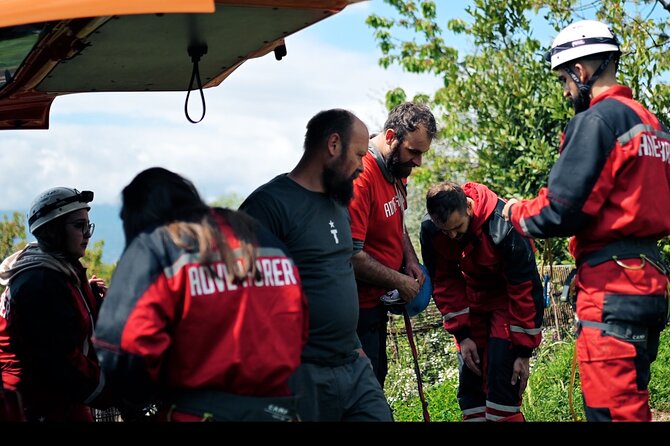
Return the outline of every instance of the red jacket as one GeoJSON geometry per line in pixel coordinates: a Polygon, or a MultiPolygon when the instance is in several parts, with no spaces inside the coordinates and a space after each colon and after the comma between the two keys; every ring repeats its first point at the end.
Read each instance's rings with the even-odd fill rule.
{"type": "MultiPolygon", "coordinates": [[[[85,270],[79,262],[72,262],[61,270],[39,265],[40,260],[34,260],[31,267],[13,274],[0,302],[0,363],[2,367],[2,378],[5,388],[20,392],[28,421],[93,421],[89,406],[104,408],[111,404],[112,396],[105,384],[92,342],[93,327],[98,313],[99,301],[94,297],[86,277],[85,270]]],[[[46,259],[50,265],[66,265],[40,252],[34,244],[26,249],[30,252],[36,251],[38,258],[33,254],[33,259],[46,259]]],[[[20,256],[13,266],[15,271],[30,261],[30,256],[20,256]]]]}
{"type": "MultiPolygon", "coordinates": [[[[95,341],[107,377],[132,401],[149,400],[157,395],[189,389],[210,389],[240,395],[277,396],[290,394],[287,381],[300,363],[300,356],[307,338],[308,320],[307,305],[297,268],[286,255],[282,244],[261,226],[258,233],[259,253],[257,264],[263,276],[260,281],[249,279],[239,284],[233,283],[222,262],[214,262],[215,278],[209,275],[197,252],[188,252],[173,243],[164,226],[137,236],[126,249],[118,264],[100,315],[95,341]]],[[[221,230],[231,248],[236,249],[241,245],[223,216],[215,214],[221,230]]]]}
{"type": "Polygon", "coordinates": [[[460,341],[469,337],[470,312],[487,312],[499,309],[507,309],[510,317],[509,323],[512,344],[521,356],[528,357],[541,341],[541,329],[544,307],[541,283],[534,257],[532,244],[503,220],[501,213],[504,202],[485,186],[477,183],[467,183],[462,186],[465,194],[474,201],[473,215],[467,232],[462,240],[451,239],[437,228],[427,216],[423,220],[421,230],[421,244],[423,261],[429,271],[433,285],[433,297],[443,317],[444,327],[460,341]]]}
{"type": "Polygon", "coordinates": [[[650,238],[658,240],[670,234],[670,135],[666,127],[649,111],[633,99],[631,90],[624,86],[614,86],[592,99],[590,108],[574,117],[564,132],[560,148],[561,155],[549,174],[548,187],[542,189],[535,199],[519,201],[512,207],[511,220],[517,229],[527,235],[541,238],[575,235],[571,242],[571,252],[578,261],[584,254],[596,251],[611,242],[628,238],[650,238]]]}

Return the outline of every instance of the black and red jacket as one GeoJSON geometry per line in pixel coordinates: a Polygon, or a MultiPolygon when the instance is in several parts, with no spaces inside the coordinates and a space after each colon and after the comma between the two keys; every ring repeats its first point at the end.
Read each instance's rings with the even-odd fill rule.
{"type": "Polygon", "coordinates": [[[485,312],[501,309],[508,309],[511,342],[520,357],[528,357],[540,343],[544,306],[541,283],[537,269],[531,242],[516,231],[502,217],[504,202],[485,186],[477,183],[467,183],[462,186],[465,194],[474,201],[473,215],[467,232],[462,240],[451,239],[437,228],[427,215],[423,218],[420,237],[423,261],[430,274],[433,285],[433,297],[443,317],[444,327],[460,341],[470,336],[470,321],[469,317],[470,311],[485,312]]]}
{"type": "Polygon", "coordinates": [[[559,159],[550,171],[548,186],[540,190],[538,197],[516,203],[511,209],[511,221],[518,230],[529,236],[541,238],[575,235],[570,244],[571,253],[579,261],[584,255],[598,250],[613,241],[631,238],[648,238],[658,240],[670,234],[670,135],[667,128],[650,112],[632,98],[632,91],[626,86],[614,86],[593,98],[589,109],[576,115],[569,123],[562,137],[559,159]]]}
{"type": "MultiPolygon", "coordinates": [[[[209,274],[206,266],[200,262],[198,252],[187,251],[175,245],[164,226],[141,234],[131,242],[120,259],[102,308],[94,341],[104,370],[110,382],[128,399],[136,403],[149,402],[158,395],[192,389],[207,389],[240,395],[267,396],[289,395],[288,378],[299,366],[301,353],[307,338],[308,323],[307,302],[301,286],[298,270],[279,241],[260,225],[257,234],[259,246],[257,266],[262,273],[262,279],[247,278],[243,283],[235,283],[222,261],[213,262],[215,277],[209,274]]],[[[241,245],[223,216],[215,213],[219,227],[232,250],[241,245]]]]}
{"type": "Polygon", "coordinates": [[[91,341],[100,303],[99,298],[94,297],[86,277],[85,268],[77,261],[72,261],[69,267],[78,278],[76,283],[74,278],[48,267],[34,267],[14,275],[0,300],[0,360],[4,388],[20,392],[28,421],[93,421],[89,407],[108,408],[114,400],[105,382],[91,341]]]}

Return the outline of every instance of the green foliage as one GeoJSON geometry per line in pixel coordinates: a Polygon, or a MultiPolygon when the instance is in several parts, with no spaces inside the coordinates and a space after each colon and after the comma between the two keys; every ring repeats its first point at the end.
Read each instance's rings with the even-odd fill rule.
{"type": "Polygon", "coordinates": [[[221,196],[216,199],[212,202],[208,204],[213,207],[221,207],[230,209],[237,210],[242,203],[244,198],[235,193],[230,193],[221,196]]]}
{"type": "Polygon", "coordinates": [[[649,386],[650,396],[650,406],[655,409],[666,412],[670,411],[670,330],[666,329],[661,333],[659,350],[657,358],[651,367],[651,381],[649,386]]]}
{"type": "Polygon", "coordinates": [[[2,221],[0,221],[0,262],[8,256],[13,253],[22,248],[26,245],[26,229],[24,217],[21,213],[14,211],[10,220],[6,215],[3,215],[2,221]]]}
{"type": "Polygon", "coordinates": [[[661,254],[664,260],[666,265],[670,265],[670,237],[666,237],[665,239],[662,239],[659,243],[661,254]]]}
{"type": "Polygon", "coordinates": [[[90,278],[94,274],[98,277],[104,279],[108,287],[110,285],[113,272],[117,264],[106,264],[102,262],[102,258],[104,245],[104,240],[100,240],[95,242],[92,248],[87,249],[85,255],[81,260],[82,264],[87,267],[87,274],[90,278]]]}
{"type": "MultiPolygon", "coordinates": [[[[573,114],[543,56],[551,42],[544,37],[539,41],[532,22],[540,13],[546,23],[557,32],[572,20],[580,20],[586,12],[609,24],[622,41],[624,54],[620,68],[620,80],[632,88],[637,98],[666,122],[670,122],[670,85],[661,79],[670,72],[668,16],[645,14],[639,1],[612,0],[594,3],[588,8],[575,8],[576,0],[474,0],[466,10],[467,18],[457,17],[451,9],[445,31],[467,38],[475,44],[474,50],[462,53],[448,44],[437,21],[437,7],[447,3],[428,0],[385,0],[397,13],[395,17],[370,16],[366,22],[374,29],[381,53],[380,65],[386,67],[396,64],[410,72],[432,73],[442,78],[444,86],[429,96],[433,109],[440,122],[439,139],[425,158],[424,166],[412,174],[413,186],[425,191],[425,185],[448,179],[458,181],[468,180],[484,183],[502,197],[533,197],[547,181],[549,171],[558,156],[557,149],[561,132],[573,114]]],[[[386,93],[386,103],[389,107],[408,98],[400,87],[386,93]]],[[[565,240],[559,240],[552,251],[557,262],[569,261],[565,240]]],[[[417,207],[424,208],[420,199],[417,207]]]]}

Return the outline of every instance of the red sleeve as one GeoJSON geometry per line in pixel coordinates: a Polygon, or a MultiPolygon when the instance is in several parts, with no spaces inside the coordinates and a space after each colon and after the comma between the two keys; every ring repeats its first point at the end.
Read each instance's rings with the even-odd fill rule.
{"type": "Polygon", "coordinates": [[[464,280],[456,262],[447,260],[442,258],[437,260],[436,265],[435,275],[433,279],[434,289],[433,296],[436,304],[443,318],[443,325],[450,333],[455,335],[459,338],[459,334],[469,329],[469,303],[467,298],[464,280]]]}
{"type": "Polygon", "coordinates": [[[443,326],[460,341],[469,336],[469,304],[466,293],[465,281],[458,266],[459,250],[450,249],[448,238],[440,232],[428,218],[422,222],[420,237],[421,249],[423,262],[429,272],[433,286],[433,298],[443,318],[443,326]]]}
{"type": "Polygon", "coordinates": [[[370,212],[372,188],[370,174],[370,165],[369,160],[375,161],[369,154],[364,157],[364,172],[354,180],[354,196],[348,208],[351,220],[351,231],[353,239],[365,241],[367,232],[370,212]]]}
{"type": "MultiPolygon", "coordinates": [[[[172,342],[172,328],[175,320],[181,316],[182,298],[170,285],[165,275],[161,274],[156,280],[143,294],[137,301],[129,316],[122,334],[120,348],[127,352],[144,358],[147,373],[157,383],[165,354],[172,342]]],[[[129,276],[126,280],[133,280],[129,276]]]]}

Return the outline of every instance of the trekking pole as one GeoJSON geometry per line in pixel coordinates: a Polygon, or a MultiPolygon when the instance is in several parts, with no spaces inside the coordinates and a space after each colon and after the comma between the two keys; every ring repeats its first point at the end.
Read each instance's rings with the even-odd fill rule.
{"type": "Polygon", "coordinates": [[[403,315],[405,327],[413,358],[415,372],[417,379],[417,385],[420,399],[422,404],[423,418],[425,422],[430,422],[430,416],[428,410],[428,404],[425,398],[419,366],[418,359],[418,354],[414,340],[411,322],[407,310],[403,304],[403,315]]]}

